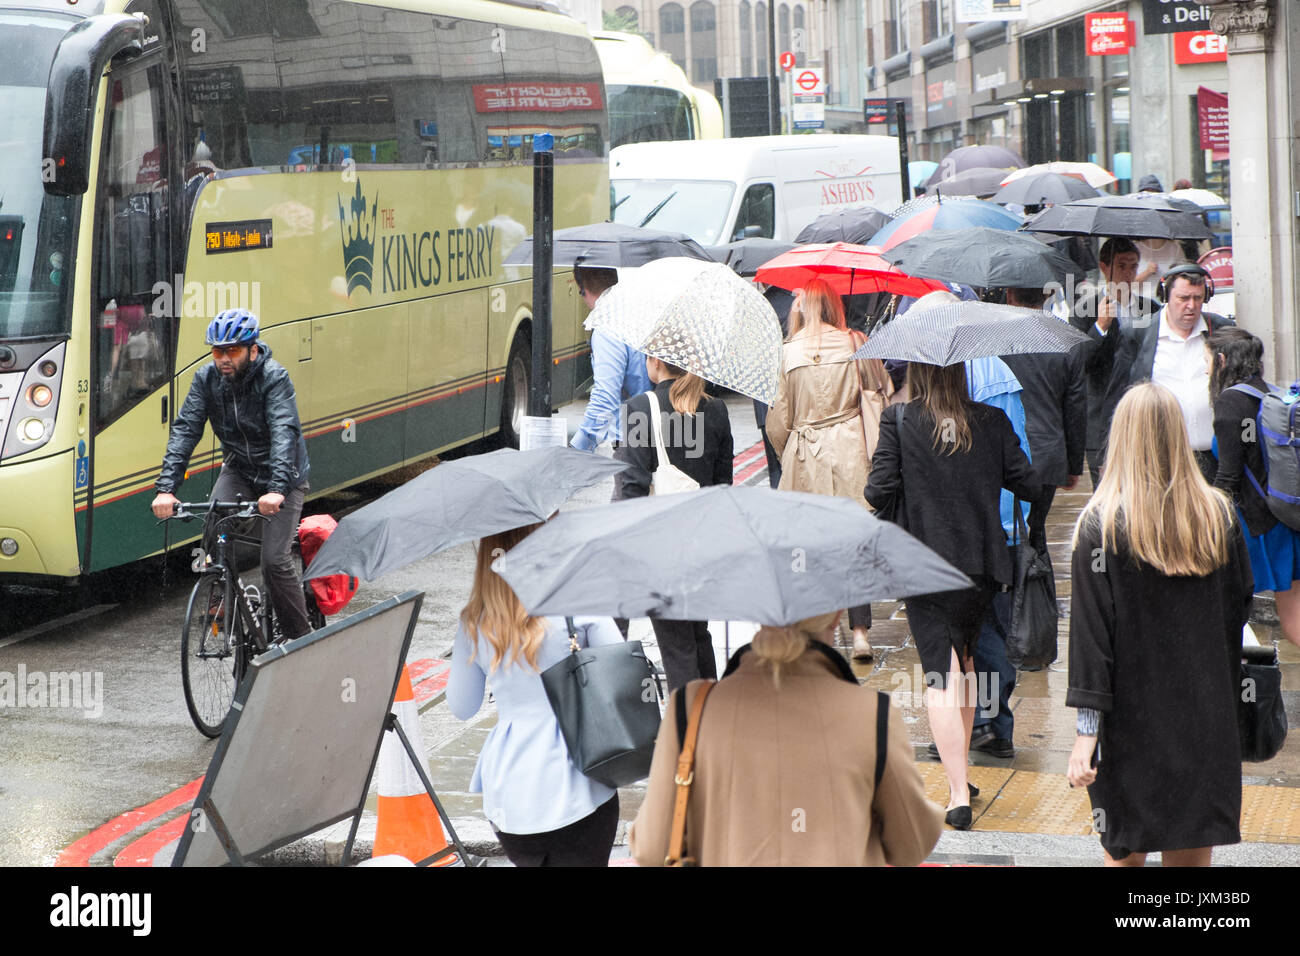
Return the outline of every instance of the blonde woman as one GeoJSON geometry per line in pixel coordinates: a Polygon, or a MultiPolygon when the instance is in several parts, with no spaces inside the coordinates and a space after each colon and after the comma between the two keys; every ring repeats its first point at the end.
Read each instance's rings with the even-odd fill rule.
{"type": "MultiPolygon", "coordinates": [[[[529,617],[510,586],[490,568],[492,561],[526,538],[538,524],[483,538],[479,543],[472,590],[455,638],[447,698],[452,713],[466,721],[477,713],[488,690],[493,694],[499,716],[480,752],[470,785],[471,792],[482,792],[484,813],[496,831],[508,858],[517,866],[607,866],[619,816],[617,792],[583,775],[572,762],[539,675],[570,652],[565,619],[529,617]]],[[[610,618],[575,618],[575,632],[581,647],[618,643],[623,639],[610,618]]]]}
{"type": "Polygon", "coordinates": [[[1213,846],[1240,842],[1241,762],[1236,715],[1242,632],[1252,601],[1253,581],[1244,537],[1228,498],[1205,483],[1190,447],[1178,399],[1166,388],[1150,383],[1130,388],[1115,410],[1105,471],[1100,484],[1077,521],[1073,543],[1068,706],[1078,708],[1078,735],[1067,766],[1070,785],[1087,785],[1106,865],[1143,866],[1148,852],[1161,851],[1164,865],[1209,866],[1213,846]]]}
{"type": "Polygon", "coordinates": [[[889,408],[881,419],[880,436],[865,497],[877,510],[895,503],[901,494],[900,522],[908,531],[973,580],[975,588],[911,597],[907,601],[908,622],[925,673],[927,712],[950,790],[946,821],[956,829],[970,829],[973,817],[969,799],[979,793],[968,781],[967,760],[977,700],[972,673],[974,645],[995,593],[1012,583],[1012,565],[1000,516],[1000,492],[1003,487],[1032,504],[1043,488],[1003,410],[970,400],[964,364],[943,367],[914,362],[908,366],[909,403],[889,408]]]}
{"type": "MultiPolygon", "coordinates": [[[[788,316],[790,332],[783,350],[776,398],[765,422],[767,436],[782,461],[780,489],[845,497],[867,508],[863,492],[870,469],[869,437],[873,444],[879,427],[876,421],[863,422],[860,399],[865,388],[878,397],[881,409],[894,389],[880,360],[853,362],[852,355],[866,340],[848,331],[841,297],[823,280],[813,279],[800,292],[788,316]]],[[[868,633],[871,624],[870,605],[848,609],[848,620],[853,636],[853,656],[861,661],[873,658],[868,633]]]]}
{"type": "MultiPolygon", "coordinates": [[[[631,498],[649,495],[657,464],[650,402],[655,402],[660,414],[663,442],[668,462],[702,487],[733,484],[733,438],[725,401],[707,396],[704,380],[656,357],[648,355],[645,366],[655,389],[633,397],[626,404],[626,436],[614,457],[633,466],[623,473],[623,497],[631,498]]],[[[670,692],[696,678],[716,678],[717,668],[708,621],[652,620],[670,692]]]]}
{"type": "MultiPolygon", "coordinates": [[[[846,662],[830,646],[837,615],[833,613],[786,628],[761,628],[751,644],[734,655],[726,675],[708,695],[700,724],[686,827],[686,854],[705,866],[912,866],[923,861],[935,845],[942,828],[938,809],[926,799],[901,713],[889,708],[883,774],[877,788],[877,710],[882,696],[859,686],[846,662]]],[[[631,849],[640,866],[663,866],[669,845],[679,744],[676,695],[670,698],[657,740],[645,799],[628,835],[631,849]]],[[[703,683],[695,682],[678,691],[690,706],[703,683]]]]}

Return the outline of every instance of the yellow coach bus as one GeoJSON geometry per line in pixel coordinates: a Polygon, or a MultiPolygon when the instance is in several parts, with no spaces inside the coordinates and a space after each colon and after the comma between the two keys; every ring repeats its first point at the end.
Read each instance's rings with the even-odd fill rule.
{"type": "MultiPolygon", "coordinates": [[[[260,315],[264,340],[293,377],[311,458],[313,494],[320,494],[500,430],[512,439],[526,406],[530,360],[530,277],[500,263],[531,228],[531,136],[542,129],[556,133],[555,227],[602,221],[608,208],[607,127],[600,65],[589,34],[569,18],[529,6],[472,0],[20,0],[0,6],[0,584],[26,575],[72,577],[161,551],[165,538],[148,511],[171,419],[207,354],[203,331],[214,312],[240,304],[260,315]]],[[[554,284],[554,401],[563,403],[590,373],[577,296],[566,274],[554,284]]],[[[210,432],[195,454],[181,497],[206,497],[221,458],[210,432]]]]}
{"type": "Polygon", "coordinates": [[[610,31],[594,33],[594,38],[602,67],[607,91],[611,148],[630,143],[723,138],[723,111],[712,93],[691,85],[685,73],[666,53],[655,50],[641,35],[610,31]]]}

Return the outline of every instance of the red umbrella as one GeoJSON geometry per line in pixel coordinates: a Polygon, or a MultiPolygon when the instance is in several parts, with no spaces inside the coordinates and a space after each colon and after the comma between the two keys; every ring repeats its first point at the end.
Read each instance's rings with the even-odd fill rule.
{"type": "Polygon", "coordinates": [[[755,276],[756,281],[790,290],[800,289],[814,278],[824,279],[840,296],[883,292],[918,297],[933,291],[948,290],[948,286],[942,282],[909,276],[879,256],[876,247],[839,243],[804,245],[780,255],[761,266],[755,276]]]}

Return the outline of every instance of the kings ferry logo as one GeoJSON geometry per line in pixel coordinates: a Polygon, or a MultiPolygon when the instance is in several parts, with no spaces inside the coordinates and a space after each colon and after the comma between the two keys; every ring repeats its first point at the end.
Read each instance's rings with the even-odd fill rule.
{"type": "Polygon", "coordinates": [[[339,214],[343,255],[348,295],[359,285],[372,292],[373,270],[378,207],[377,196],[370,202],[369,213],[367,217],[367,201],[358,178],[354,195],[348,200],[346,212],[344,201],[339,196],[339,214]]]}

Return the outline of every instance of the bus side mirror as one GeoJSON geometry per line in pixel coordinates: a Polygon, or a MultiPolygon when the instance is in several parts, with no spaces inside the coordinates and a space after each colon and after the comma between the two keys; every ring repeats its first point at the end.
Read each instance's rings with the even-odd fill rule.
{"type": "Polygon", "coordinates": [[[45,191],[51,195],[70,196],[83,194],[88,190],[95,107],[100,79],[112,58],[119,54],[138,55],[143,48],[143,24],[139,18],[124,14],[91,16],[73,26],[60,41],[52,62],[46,100],[43,140],[43,177],[45,191]]]}

